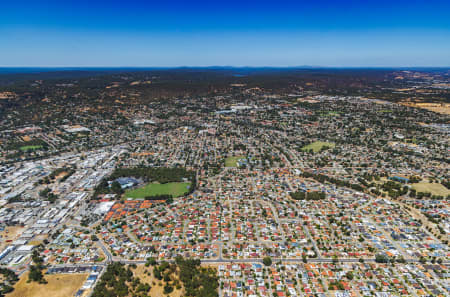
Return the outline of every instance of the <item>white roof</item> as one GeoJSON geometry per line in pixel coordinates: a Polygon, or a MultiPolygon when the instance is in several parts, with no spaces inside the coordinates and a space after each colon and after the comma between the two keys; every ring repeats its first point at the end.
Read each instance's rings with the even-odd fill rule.
{"type": "Polygon", "coordinates": [[[34,247],[34,245],[24,245],[20,246],[17,250],[17,251],[22,252],[31,252],[34,247]]]}

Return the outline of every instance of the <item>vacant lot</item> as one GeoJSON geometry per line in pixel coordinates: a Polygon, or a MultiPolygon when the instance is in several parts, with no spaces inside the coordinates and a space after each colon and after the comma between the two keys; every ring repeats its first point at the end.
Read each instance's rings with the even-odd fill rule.
{"type": "Polygon", "coordinates": [[[225,166],[228,167],[237,167],[237,161],[240,159],[245,158],[242,156],[234,156],[226,158],[225,162],[225,166]]]}
{"type": "Polygon", "coordinates": [[[48,236],[46,235],[40,235],[36,237],[32,240],[27,243],[28,245],[32,245],[37,246],[42,243],[43,243],[44,240],[47,239],[48,236]]]}
{"type": "Polygon", "coordinates": [[[20,235],[24,228],[23,227],[13,226],[7,226],[9,227],[5,227],[4,231],[0,232],[0,248],[2,249],[8,245],[12,244],[11,243],[6,241],[13,241],[20,235]]]}
{"type": "Polygon", "coordinates": [[[319,152],[323,147],[327,147],[334,148],[336,144],[328,142],[317,141],[307,145],[302,148],[302,151],[310,151],[312,148],[313,152],[319,152]]]}
{"type": "Polygon", "coordinates": [[[28,277],[28,273],[25,273],[15,285],[15,289],[12,293],[5,295],[8,297],[60,297],[74,296],[77,290],[80,289],[83,284],[87,278],[88,274],[63,274],[45,275],[45,278],[48,282],[48,284],[39,284],[35,282],[27,283],[28,277]]]}
{"type": "MultiPolygon", "coordinates": [[[[147,283],[152,287],[148,295],[154,297],[163,297],[167,296],[174,297],[181,297],[184,290],[182,286],[179,290],[174,287],[174,291],[168,295],[164,294],[164,290],[165,280],[159,280],[155,278],[152,272],[154,267],[145,267],[145,265],[138,265],[136,269],[134,269],[134,276],[139,278],[142,283],[147,283]],[[151,272],[149,277],[148,272],[151,272]]],[[[171,277],[177,279],[179,277],[173,274],[172,273],[171,277]]]]}
{"type": "Polygon", "coordinates": [[[140,188],[130,190],[125,193],[125,198],[135,198],[133,199],[144,198],[149,196],[164,195],[172,195],[173,197],[177,197],[181,196],[185,194],[189,191],[189,186],[192,184],[188,182],[176,182],[172,183],[167,183],[163,184],[157,183],[151,183],[144,186],[140,188]]]}
{"type": "Polygon", "coordinates": [[[424,181],[411,185],[417,192],[429,192],[434,195],[440,195],[445,197],[450,194],[450,190],[441,184],[437,183],[431,183],[424,181]]]}

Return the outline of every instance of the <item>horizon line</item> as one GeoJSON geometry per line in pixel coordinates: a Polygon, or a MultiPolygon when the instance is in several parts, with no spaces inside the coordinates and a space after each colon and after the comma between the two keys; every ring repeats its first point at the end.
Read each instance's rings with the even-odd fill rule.
{"type": "Polygon", "coordinates": [[[119,69],[128,69],[132,68],[139,69],[169,69],[192,68],[251,68],[255,69],[262,68],[272,68],[277,69],[281,68],[290,69],[288,68],[295,69],[309,68],[314,69],[323,68],[327,69],[346,68],[356,68],[384,69],[388,68],[392,69],[405,68],[450,68],[450,65],[444,66],[431,66],[427,65],[407,66],[363,66],[365,65],[357,66],[331,66],[309,65],[285,66],[279,66],[275,65],[271,66],[267,66],[263,65],[259,66],[233,65],[210,65],[194,66],[190,65],[168,66],[100,66],[96,66],[92,65],[86,66],[72,66],[68,65],[48,66],[10,66],[0,65],[0,68],[45,68],[49,69],[54,68],[71,68],[76,69],[97,68],[112,69],[110,68],[119,69]]]}

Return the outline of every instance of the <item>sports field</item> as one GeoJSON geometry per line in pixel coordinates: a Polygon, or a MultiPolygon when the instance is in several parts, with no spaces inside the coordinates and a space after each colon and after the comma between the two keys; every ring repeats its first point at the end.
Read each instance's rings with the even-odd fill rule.
{"type": "Polygon", "coordinates": [[[43,147],[42,145],[27,145],[25,146],[21,146],[20,149],[22,151],[26,151],[35,150],[39,149],[43,147]]]}
{"type": "Polygon", "coordinates": [[[445,197],[450,194],[450,190],[441,184],[437,183],[430,183],[426,181],[421,181],[421,182],[413,184],[412,185],[413,188],[418,192],[429,192],[433,195],[440,195],[445,197]]]}
{"type": "Polygon", "coordinates": [[[74,296],[75,294],[81,287],[87,278],[88,274],[59,274],[45,275],[45,279],[49,282],[46,284],[40,284],[36,282],[27,283],[28,277],[28,273],[25,273],[16,284],[12,293],[5,295],[8,297],[39,297],[43,296],[50,297],[61,297],[74,296]]]}
{"type": "Polygon", "coordinates": [[[132,198],[136,199],[143,198],[151,196],[164,195],[171,195],[175,197],[183,196],[185,194],[189,191],[189,186],[192,184],[188,182],[175,182],[171,183],[167,183],[163,184],[157,183],[150,183],[140,188],[134,189],[129,190],[125,192],[125,198],[132,198]]]}
{"type": "Polygon", "coordinates": [[[227,157],[225,160],[225,167],[237,167],[237,161],[240,159],[244,158],[244,156],[233,156],[231,157],[227,157]]]}
{"type": "Polygon", "coordinates": [[[327,146],[334,149],[335,145],[336,144],[329,142],[316,141],[307,145],[302,148],[302,151],[310,151],[312,148],[313,152],[319,152],[322,148],[323,147],[327,146]]]}

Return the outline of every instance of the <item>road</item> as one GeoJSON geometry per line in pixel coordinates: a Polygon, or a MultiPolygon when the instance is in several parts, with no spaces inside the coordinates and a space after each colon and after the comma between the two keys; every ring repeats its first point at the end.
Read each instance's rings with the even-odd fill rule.
{"type": "MultiPolygon", "coordinates": [[[[260,258],[256,259],[202,259],[200,263],[209,264],[216,264],[239,263],[263,263],[263,259],[260,258]]],[[[361,262],[361,258],[323,259],[325,258],[311,258],[307,260],[307,263],[357,263],[361,262]]],[[[96,266],[106,266],[105,262],[101,263],[96,263],[74,264],[58,264],[52,265],[49,267],[65,267],[69,268],[73,267],[96,266]]],[[[298,258],[272,258],[272,262],[275,263],[279,262],[284,263],[303,263],[303,260],[298,258]]],[[[116,259],[112,259],[110,263],[115,262],[119,262],[125,264],[144,264],[148,261],[144,260],[132,260],[116,259]]],[[[366,258],[368,259],[363,259],[364,263],[374,263],[376,262],[374,258],[366,258]]],[[[406,263],[419,263],[420,261],[416,259],[406,260],[406,263]]],[[[171,263],[172,263],[176,260],[170,259],[165,260],[158,260],[159,263],[165,261],[171,263]]],[[[444,265],[450,265],[450,261],[441,263],[444,265]]]]}

